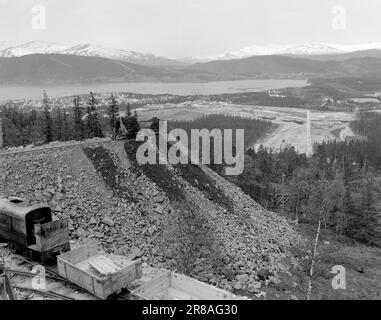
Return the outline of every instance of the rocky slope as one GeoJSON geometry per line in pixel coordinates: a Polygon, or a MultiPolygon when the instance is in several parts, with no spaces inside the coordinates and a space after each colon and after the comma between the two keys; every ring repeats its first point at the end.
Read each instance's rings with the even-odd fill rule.
{"type": "Polygon", "coordinates": [[[134,155],[136,145],[120,142],[111,142],[103,146],[82,148],[77,146],[56,151],[45,150],[35,153],[0,156],[0,197],[19,196],[27,199],[32,203],[45,202],[52,207],[57,217],[70,217],[70,234],[72,239],[94,238],[107,252],[142,257],[145,264],[159,268],[167,268],[181,272],[239,294],[256,294],[264,287],[262,279],[269,279],[275,283],[279,281],[277,274],[284,271],[295,262],[290,250],[301,241],[285,220],[274,213],[266,211],[238,188],[207,168],[190,165],[175,166],[151,165],[137,166],[134,155]]]}

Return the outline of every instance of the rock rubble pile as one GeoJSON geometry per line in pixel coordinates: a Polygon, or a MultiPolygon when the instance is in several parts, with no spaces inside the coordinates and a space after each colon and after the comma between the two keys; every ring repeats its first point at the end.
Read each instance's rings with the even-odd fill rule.
{"type": "Polygon", "coordinates": [[[266,211],[238,188],[207,168],[166,167],[160,171],[152,167],[137,166],[124,150],[121,142],[113,142],[107,147],[65,149],[58,151],[43,150],[39,153],[19,154],[0,159],[0,197],[18,196],[27,199],[30,204],[45,203],[51,207],[57,217],[69,217],[70,237],[74,239],[94,238],[106,252],[141,257],[145,265],[183,271],[196,278],[236,293],[257,293],[263,289],[265,280],[278,283],[277,273],[286,269],[285,259],[294,259],[289,253],[289,247],[297,244],[300,239],[284,219],[274,213],[266,211]],[[192,267],[187,269],[181,268],[188,263],[192,267]],[[197,174],[190,173],[185,170],[197,170],[197,174]],[[221,202],[221,195],[226,200],[221,202]]]}

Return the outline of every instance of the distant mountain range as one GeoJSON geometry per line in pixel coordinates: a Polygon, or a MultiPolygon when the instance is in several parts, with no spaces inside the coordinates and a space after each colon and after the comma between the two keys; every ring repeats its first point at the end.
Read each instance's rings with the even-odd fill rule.
{"type": "Polygon", "coordinates": [[[6,58],[0,58],[0,84],[34,84],[49,83],[53,84],[60,83],[68,83],[122,81],[147,81],[159,79],[163,75],[163,70],[158,68],[133,64],[128,62],[114,60],[97,57],[89,57],[61,54],[33,54],[20,57],[6,58]]]}
{"type": "Polygon", "coordinates": [[[0,58],[0,85],[13,84],[48,84],[122,81],[133,82],[151,81],[166,82],[209,81],[269,78],[309,78],[317,76],[329,76],[344,77],[348,76],[381,77],[381,58],[353,58],[342,61],[322,61],[295,57],[281,56],[255,56],[243,59],[221,60],[195,64],[188,66],[168,68],[163,68],[133,64],[128,62],[96,57],[90,57],[62,54],[33,54],[20,57],[6,58],[0,58]]]}
{"type": "Polygon", "coordinates": [[[234,80],[266,78],[302,78],[325,77],[366,77],[381,78],[381,50],[371,49],[343,53],[343,48],[320,46],[297,47],[292,50],[284,51],[284,55],[252,55],[244,58],[224,59],[192,64],[183,64],[167,58],[159,57],[149,54],[142,54],[116,49],[110,49],[88,45],[69,46],[49,43],[28,42],[23,44],[0,43],[0,85],[17,84],[45,84],[124,81],[136,82],[141,81],[176,82],[234,80]]]}
{"type": "Polygon", "coordinates": [[[341,54],[350,53],[357,51],[381,50],[381,43],[374,43],[358,45],[343,45],[320,43],[309,43],[311,44],[291,45],[278,45],[256,46],[252,46],[236,51],[234,51],[223,54],[208,56],[197,56],[180,59],[187,63],[192,63],[205,62],[219,60],[241,59],[253,56],[272,55],[283,55],[310,56],[314,55],[329,56],[333,56],[341,54]]]}
{"type": "Polygon", "coordinates": [[[37,41],[16,42],[10,41],[0,41],[0,57],[8,58],[15,57],[19,57],[32,54],[62,54],[93,57],[99,57],[142,65],[160,67],[177,67],[189,64],[219,60],[243,59],[253,56],[276,55],[282,55],[304,57],[319,60],[340,60],[347,59],[351,57],[363,57],[364,53],[368,53],[374,58],[372,52],[377,54],[381,48],[381,43],[374,43],[359,45],[343,45],[320,43],[315,43],[296,45],[281,45],[251,46],[240,50],[218,55],[210,56],[198,56],[181,59],[176,59],[165,57],[155,55],[151,53],[141,53],[129,50],[104,47],[85,43],[81,44],[62,44],[49,42],[37,41]],[[352,54],[356,52],[360,54],[352,54]]]}
{"type": "MultiPolygon", "coordinates": [[[[347,53],[335,54],[320,54],[300,55],[296,57],[316,60],[323,61],[344,61],[349,59],[358,58],[381,58],[381,49],[370,49],[368,50],[361,50],[347,53]]],[[[292,57],[294,55],[288,55],[288,56],[292,57]]]]}
{"type": "Polygon", "coordinates": [[[29,41],[27,42],[9,42],[0,42],[0,56],[5,58],[18,57],[34,54],[62,54],[92,57],[99,57],[148,66],[152,66],[171,67],[184,65],[184,63],[177,60],[154,55],[150,53],[142,53],[120,49],[109,48],[105,47],[88,44],[83,44],[69,45],[46,42],[29,41]]]}
{"type": "Polygon", "coordinates": [[[381,50],[378,57],[367,57],[359,54],[359,57],[349,57],[348,59],[328,60],[327,61],[310,59],[298,56],[280,56],[276,55],[256,56],[241,59],[219,60],[203,63],[194,64],[188,67],[190,69],[205,72],[223,75],[228,75],[245,76],[254,78],[261,77],[275,78],[282,77],[308,77],[321,76],[352,77],[356,76],[361,77],[377,77],[381,78],[381,50]]]}
{"type": "Polygon", "coordinates": [[[98,57],[92,57],[63,54],[33,54],[25,56],[8,58],[0,58],[0,85],[29,85],[50,84],[52,85],[66,83],[111,82],[140,82],[151,81],[166,82],[173,81],[177,82],[188,81],[205,81],[233,79],[238,78],[234,75],[226,75],[220,76],[216,74],[195,69],[175,68],[168,68],[138,65],[127,62],[98,57]]]}

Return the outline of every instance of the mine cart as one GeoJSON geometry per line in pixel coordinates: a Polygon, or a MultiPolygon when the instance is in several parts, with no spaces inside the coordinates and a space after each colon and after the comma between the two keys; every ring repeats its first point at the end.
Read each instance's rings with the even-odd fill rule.
{"type": "Polygon", "coordinates": [[[132,260],[122,256],[102,254],[98,253],[98,247],[96,242],[88,241],[85,245],[57,257],[58,270],[59,274],[65,278],[90,292],[98,298],[105,299],[114,293],[118,292],[134,280],[139,279],[142,275],[142,263],[140,259],[136,260],[132,260]]]}
{"type": "Polygon", "coordinates": [[[247,299],[244,297],[240,297],[226,291],[196,280],[184,275],[167,270],[151,280],[143,284],[131,292],[132,295],[145,300],[232,300],[247,299]]]}

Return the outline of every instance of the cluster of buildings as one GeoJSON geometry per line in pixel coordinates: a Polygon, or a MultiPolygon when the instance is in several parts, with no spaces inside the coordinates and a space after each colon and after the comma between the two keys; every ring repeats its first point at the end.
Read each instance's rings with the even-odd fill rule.
{"type": "Polygon", "coordinates": [[[320,107],[322,110],[341,111],[355,112],[361,110],[370,110],[379,109],[381,106],[381,101],[377,98],[351,98],[340,100],[336,100],[330,97],[325,97],[321,99],[321,103],[320,107]]]}

